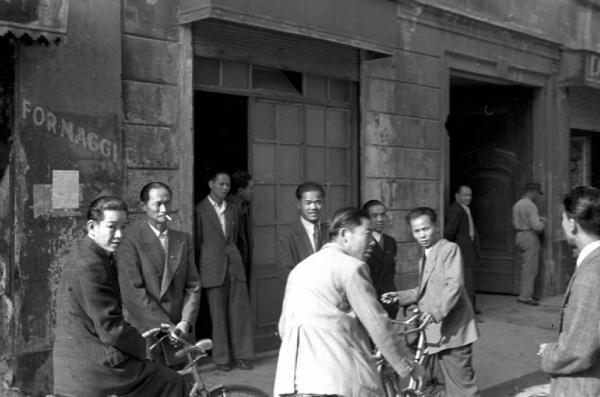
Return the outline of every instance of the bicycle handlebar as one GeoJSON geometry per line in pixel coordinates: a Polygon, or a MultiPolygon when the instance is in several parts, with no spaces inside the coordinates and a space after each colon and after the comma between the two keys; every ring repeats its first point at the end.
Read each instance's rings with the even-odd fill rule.
{"type": "Polygon", "coordinates": [[[196,352],[202,354],[206,354],[207,351],[212,349],[213,344],[211,339],[202,339],[194,344],[191,343],[179,335],[175,333],[175,328],[170,326],[169,324],[164,323],[159,327],[153,328],[142,333],[143,338],[147,338],[161,333],[165,334],[157,340],[153,345],[149,347],[149,350],[153,350],[164,340],[168,338],[177,342],[184,346],[183,348],[175,352],[175,356],[179,358],[184,356],[189,353],[196,352]]]}

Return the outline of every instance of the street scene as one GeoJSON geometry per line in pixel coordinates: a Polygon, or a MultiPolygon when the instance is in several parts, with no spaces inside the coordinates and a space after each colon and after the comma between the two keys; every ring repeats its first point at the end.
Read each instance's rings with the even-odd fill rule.
{"type": "Polygon", "coordinates": [[[103,2],[88,0],[0,0],[0,397],[222,396],[325,397],[600,396],[600,156],[600,10],[599,0],[172,0],[131,0],[103,2]]]}

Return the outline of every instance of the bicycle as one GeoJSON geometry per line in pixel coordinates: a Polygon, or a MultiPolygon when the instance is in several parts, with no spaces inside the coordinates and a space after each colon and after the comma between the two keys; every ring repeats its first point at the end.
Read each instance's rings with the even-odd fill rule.
{"type": "MultiPolygon", "coordinates": [[[[378,372],[380,374],[385,393],[385,397],[420,397],[425,396],[424,387],[424,380],[422,375],[415,377],[411,376],[407,387],[401,389],[398,376],[392,367],[386,361],[380,351],[376,347],[374,355],[378,372]]],[[[403,331],[399,331],[399,335],[407,336],[411,334],[418,333],[417,343],[414,358],[414,363],[418,365],[423,366],[426,356],[426,344],[425,329],[428,323],[422,323],[417,326],[421,313],[418,309],[413,309],[413,316],[408,319],[403,321],[397,320],[390,320],[395,324],[402,325],[406,327],[411,326],[416,327],[403,331]]]]}
{"type": "Polygon", "coordinates": [[[173,342],[183,347],[174,354],[179,358],[184,357],[188,360],[185,367],[177,372],[183,376],[191,374],[194,380],[192,388],[188,397],[269,397],[269,395],[260,389],[253,386],[237,384],[218,385],[207,388],[205,383],[200,374],[198,363],[201,359],[207,356],[207,351],[212,348],[212,341],[209,339],[202,339],[193,344],[178,335],[174,333],[174,328],[167,324],[161,324],[161,326],[147,331],[141,335],[145,338],[155,336],[159,336],[157,341],[149,347],[150,350],[154,350],[164,342],[167,343],[173,342]]]}

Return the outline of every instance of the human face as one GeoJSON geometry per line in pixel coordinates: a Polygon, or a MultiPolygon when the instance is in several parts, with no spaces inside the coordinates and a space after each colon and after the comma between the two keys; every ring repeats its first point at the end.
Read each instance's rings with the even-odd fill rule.
{"type": "Polygon", "coordinates": [[[470,187],[466,186],[461,186],[459,190],[455,195],[456,201],[463,205],[468,206],[470,205],[472,198],[472,191],[470,187]]]}
{"type": "Polygon", "coordinates": [[[371,223],[373,230],[379,233],[382,233],[386,220],[386,208],[382,205],[372,205],[368,210],[369,215],[371,220],[371,223]]]}
{"type": "Polygon", "coordinates": [[[166,216],[169,214],[170,210],[171,198],[168,190],[162,187],[150,189],[147,203],[142,203],[142,207],[148,218],[149,223],[161,231],[165,227],[168,220],[166,216]]]}
{"type": "Polygon", "coordinates": [[[252,200],[253,191],[254,183],[252,179],[248,182],[248,184],[246,188],[239,188],[238,193],[245,202],[251,202],[252,200]]]}
{"type": "Polygon", "coordinates": [[[127,215],[125,211],[113,210],[105,210],[103,213],[103,219],[98,222],[91,220],[87,222],[88,230],[88,236],[94,240],[101,248],[110,253],[114,253],[120,245],[127,220],[127,215]]]}
{"type": "Polygon", "coordinates": [[[225,174],[218,174],[214,180],[209,181],[209,186],[211,190],[210,194],[213,199],[214,200],[219,203],[223,201],[226,197],[229,192],[230,188],[230,179],[229,175],[225,174]]]}
{"type": "Polygon", "coordinates": [[[418,243],[424,248],[428,248],[432,246],[437,240],[437,225],[433,223],[428,215],[423,215],[410,221],[411,231],[413,236],[418,243]]]}
{"type": "Polygon", "coordinates": [[[320,191],[308,191],[303,193],[299,202],[298,203],[298,208],[300,211],[302,217],[306,220],[312,223],[316,223],[319,222],[322,208],[323,206],[323,200],[320,191]]]}
{"type": "Polygon", "coordinates": [[[360,260],[366,260],[370,254],[372,238],[371,237],[371,221],[363,218],[361,224],[351,229],[342,229],[341,234],[343,247],[345,252],[349,255],[360,260]]]}

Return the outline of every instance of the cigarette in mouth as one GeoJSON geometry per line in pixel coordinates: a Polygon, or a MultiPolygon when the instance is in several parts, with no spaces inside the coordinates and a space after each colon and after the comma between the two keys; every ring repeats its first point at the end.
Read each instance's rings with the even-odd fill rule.
{"type": "Polygon", "coordinates": [[[172,217],[167,214],[165,214],[165,218],[166,216],[167,220],[171,221],[174,219],[172,217]]]}

